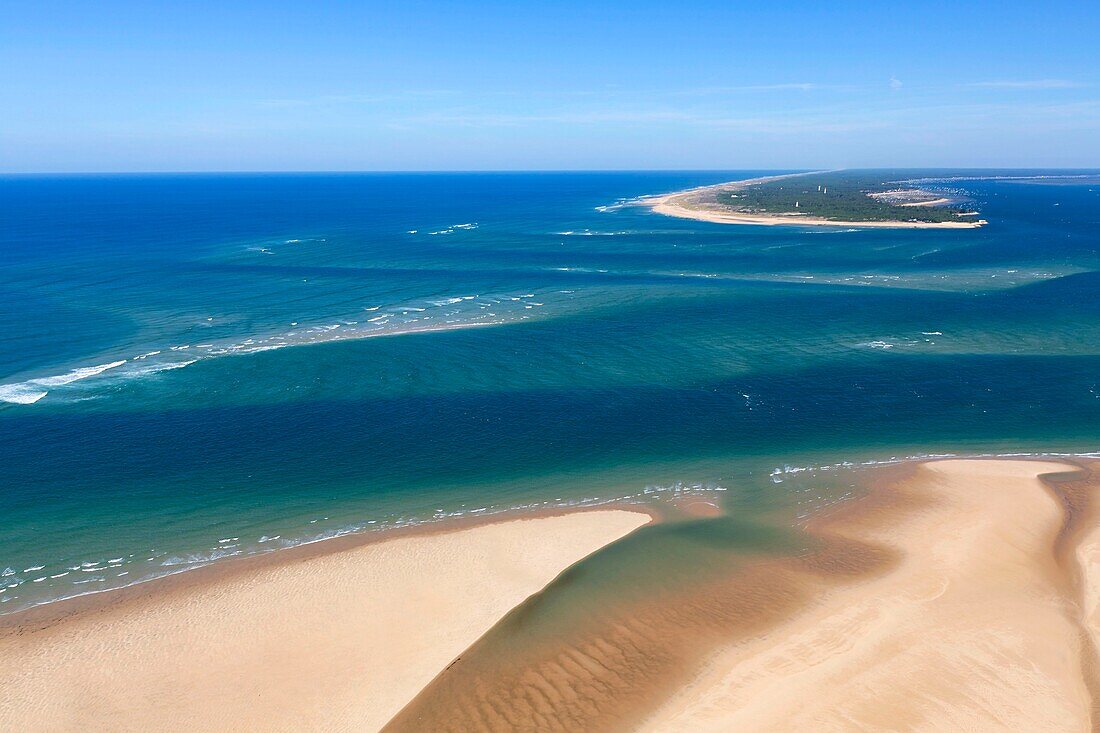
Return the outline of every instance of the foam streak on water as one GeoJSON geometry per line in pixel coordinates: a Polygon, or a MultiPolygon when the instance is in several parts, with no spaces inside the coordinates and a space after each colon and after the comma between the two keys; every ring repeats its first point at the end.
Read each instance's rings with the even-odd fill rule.
{"type": "MultiPolygon", "coordinates": [[[[302,346],[343,340],[422,333],[507,324],[532,319],[531,310],[545,307],[546,302],[535,302],[536,293],[501,293],[452,296],[426,301],[423,307],[415,301],[388,306],[364,307],[364,311],[371,312],[383,308],[387,314],[359,321],[342,320],[336,323],[311,325],[294,320],[294,328],[285,332],[202,344],[174,344],[96,366],[74,368],[65,374],[35,378],[0,385],[0,401],[12,404],[28,405],[37,403],[51,393],[57,396],[66,391],[57,388],[69,386],[68,395],[78,397],[102,384],[141,378],[186,367],[199,361],[216,357],[253,354],[293,346],[302,346]],[[103,375],[93,384],[74,384],[103,375]]],[[[543,300],[562,300],[553,293],[543,293],[543,300]]]]}

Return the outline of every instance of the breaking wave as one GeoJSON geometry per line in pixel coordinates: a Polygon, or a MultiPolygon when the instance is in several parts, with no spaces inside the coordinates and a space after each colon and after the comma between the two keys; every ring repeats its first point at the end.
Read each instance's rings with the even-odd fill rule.
{"type": "Polygon", "coordinates": [[[232,340],[228,339],[175,344],[143,349],[137,354],[98,365],[75,368],[61,374],[32,378],[0,385],[0,402],[12,405],[33,405],[45,399],[49,402],[63,398],[87,399],[89,391],[101,385],[158,376],[184,368],[204,360],[223,356],[246,355],[290,347],[335,341],[500,325],[528,320],[552,298],[561,299],[561,290],[545,293],[461,293],[391,304],[362,306],[363,320],[352,317],[308,326],[294,320],[287,331],[232,340]]]}

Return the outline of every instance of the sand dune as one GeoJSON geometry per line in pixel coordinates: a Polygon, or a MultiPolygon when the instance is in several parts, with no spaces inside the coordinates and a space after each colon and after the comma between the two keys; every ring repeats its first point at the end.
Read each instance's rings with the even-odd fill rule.
{"type": "Polygon", "coordinates": [[[408,536],[216,576],[199,584],[164,588],[97,609],[89,609],[42,627],[29,625],[0,630],[0,731],[230,731],[377,730],[457,656],[507,612],[581,558],[650,521],[646,513],[608,509],[501,522],[454,531],[408,536]]]}
{"type": "Polygon", "coordinates": [[[884,544],[901,551],[901,559],[891,571],[873,579],[825,592],[818,602],[762,635],[716,651],[699,674],[649,717],[643,731],[836,731],[891,730],[924,731],[1091,731],[1093,640],[1100,629],[1100,531],[1086,524],[1067,546],[1071,518],[1064,498],[1037,479],[1040,474],[1073,470],[1057,462],[956,460],[926,464],[893,491],[919,497],[925,505],[889,523],[858,523],[842,531],[856,539],[884,544]]]}

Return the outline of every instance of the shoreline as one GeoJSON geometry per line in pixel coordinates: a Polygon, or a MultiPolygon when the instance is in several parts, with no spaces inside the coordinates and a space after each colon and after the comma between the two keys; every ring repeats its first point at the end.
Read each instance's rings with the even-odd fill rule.
{"type": "MultiPolygon", "coordinates": [[[[575,499],[556,503],[540,502],[503,506],[488,506],[481,510],[458,513],[400,524],[356,528],[326,536],[303,539],[293,544],[255,550],[243,554],[214,558],[147,577],[141,577],[123,585],[85,591],[41,601],[21,608],[0,610],[0,635],[12,627],[52,623],[77,613],[92,611],[150,593],[200,585],[208,580],[240,572],[251,572],[269,565],[303,560],[399,538],[457,531],[501,522],[613,509],[649,514],[653,522],[664,522],[669,509],[684,516],[721,515],[723,511],[713,501],[715,491],[693,486],[672,486],[667,497],[657,493],[638,492],[605,499],[575,499]],[[711,506],[698,512],[689,507],[711,506]]],[[[920,453],[854,461],[776,467],[771,474],[772,483],[782,483],[786,475],[804,472],[880,469],[947,460],[1064,460],[1068,461],[1100,459],[1100,452],[1010,452],[1006,453],[920,453]]]]}
{"type": "MultiPolygon", "coordinates": [[[[820,171],[763,177],[703,186],[667,194],[645,197],[640,200],[641,204],[650,208],[654,213],[677,218],[683,218],[713,223],[768,226],[829,226],[854,228],[974,229],[987,224],[987,220],[938,222],[900,221],[846,221],[804,216],[793,212],[783,213],[758,214],[742,213],[732,210],[707,207],[693,200],[697,195],[714,190],[736,190],[755,184],[812,174],[820,171]]],[[[923,206],[934,205],[938,200],[916,204],[902,204],[902,206],[923,206]]]]}
{"type": "MultiPolygon", "coordinates": [[[[692,505],[710,505],[714,514],[722,514],[721,509],[712,502],[714,490],[701,487],[674,485],[654,492],[642,491],[605,499],[587,498],[486,507],[396,524],[348,529],[331,535],[303,539],[287,545],[253,549],[246,553],[200,561],[155,575],[137,578],[125,584],[60,596],[15,609],[0,609],[0,635],[8,628],[29,624],[50,623],[76,613],[181,585],[201,584],[210,578],[284,562],[290,562],[403,537],[452,531],[518,519],[566,515],[578,512],[617,509],[646,513],[656,522],[663,521],[668,507],[689,517],[693,510],[683,508],[692,505]]],[[[868,469],[952,459],[1002,459],[1067,460],[1100,458],[1100,452],[1014,452],[1010,453],[924,453],[802,466],[785,465],[774,469],[771,475],[773,483],[781,483],[785,474],[813,470],[831,471],[868,469]]]]}
{"type": "MultiPolygon", "coordinates": [[[[628,504],[519,511],[333,538],[268,553],[226,560],[121,589],[55,602],[0,617],[0,687],[12,692],[0,704],[0,725],[23,729],[286,730],[462,730],[490,713],[504,715],[488,730],[508,730],[531,713],[531,696],[548,684],[563,693],[537,720],[571,720],[586,731],[616,730],[629,723],[654,732],[792,729],[846,730],[844,719],[879,728],[927,718],[946,728],[997,729],[966,695],[970,664],[999,704],[1038,730],[1074,729],[1100,685],[1100,463],[1093,454],[938,455],[815,467],[876,468],[860,490],[816,507],[791,525],[806,546],[793,554],[751,550],[655,592],[601,600],[584,615],[539,636],[541,608],[576,597],[574,564],[599,553],[579,571],[612,580],[600,550],[663,518],[662,505],[628,504]],[[1025,682],[1000,674],[991,659],[1014,655],[1037,668],[1025,682]],[[1022,683],[1042,690],[1037,703],[1013,708],[1022,683]],[[1022,651],[1020,645],[1070,650],[1061,657],[1022,651]],[[793,696],[811,702],[792,712],[776,701],[793,696]],[[912,651],[898,657],[874,655],[897,644],[912,651]],[[885,707],[865,702],[868,688],[889,700],[885,707]],[[969,640],[978,628],[989,637],[976,646],[969,640]],[[892,717],[862,717],[881,707],[892,717]]],[[[684,518],[705,521],[721,512],[704,497],[686,496],[670,507],[684,518]]]]}
{"type": "MultiPolygon", "coordinates": [[[[654,521],[661,521],[665,513],[662,508],[676,508],[678,503],[725,490],[677,483],[667,487],[657,487],[610,497],[582,497],[511,504],[491,504],[474,508],[457,509],[428,517],[412,517],[393,522],[386,520],[349,525],[315,536],[300,537],[280,546],[260,547],[254,542],[246,552],[200,560],[152,575],[138,576],[124,584],[71,593],[12,609],[0,608],[0,634],[6,628],[24,623],[47,622],[89,608],[188,582],[201,582],[206,578],[243,569],[254,569],[267,564],[312,557],[406,536],[450,531],[517,519],[557,516],[604,509],[620,509],[648,514],[654,521]]],[[[213,546],[205,549],[213,551],[221,548],[213,546]]]]}
{"type": "Polygon", "coordinates": [[[420,528],[383,538],[345,537],[275,553],[207,567],[89,599],[84,597],[10,615],[0,633],[0,686],[7,692],[0,704],[0,727],[15,729],[86,730],[150,729],[191,731],[237,729],[292,730],[321,727],[328,730],[377,730],[449,663],[512,608],[580,560],[654,520],[654,515],[638,508],[602,507],[543,515],[467,521],[462,528],[420,528]]]}
{"type": "Polygon", "coordinates": [[[638,501],[625,497],[599,503],[534,507],[523,506],[509,507],[490,512],[458,515],[375,529],[357,530],[333,536],[306,540],[289,546],[260,550],[247,554],[217,558],[157,575],[140,579],[125,585],[89,591],[50,600],[0,614],[0,639],[12,629],[50,625],[82,613],[95,613],[115,605],[162,593],[201,587],[208,583],[261,571],[271,567],[309,561],[336,553],[351,551],[404,538],[426,537],[463,531],[501,523],[566,516],[590,512],[621,511],[645,514],[653,523],[663,521],[658,504],[638,501]]]}

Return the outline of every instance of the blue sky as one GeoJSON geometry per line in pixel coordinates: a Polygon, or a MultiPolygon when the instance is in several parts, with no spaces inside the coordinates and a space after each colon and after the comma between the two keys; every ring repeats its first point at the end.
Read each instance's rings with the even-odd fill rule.
{"type": "Polygon", "coordinates": [[[364,170],[809,168],[843,166],[1033,166],[1100,167],[1100,2],[1027,2],[971,3],[717,2],[369,2],[0,2],[0,171],[364,170]]]}

